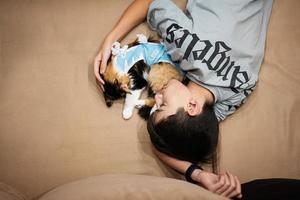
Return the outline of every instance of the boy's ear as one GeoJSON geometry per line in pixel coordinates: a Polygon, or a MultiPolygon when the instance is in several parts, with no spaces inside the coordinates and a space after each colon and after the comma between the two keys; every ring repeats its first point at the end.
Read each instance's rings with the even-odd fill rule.
{"type": "Polygon", "coordinates": [[[194,100],[190,100],[188,103],[187,107],[187,111],[190,116],[195,116],[201,113],[202,109],[202,107],[199,102],[198,102],[194,100]]]}
{"type": "Polygon", "coordinates": [[[127,84],[123,83],[120,85],[120,88],[127,93],[131,94],[131,91],[129,89],[127,84]]]}

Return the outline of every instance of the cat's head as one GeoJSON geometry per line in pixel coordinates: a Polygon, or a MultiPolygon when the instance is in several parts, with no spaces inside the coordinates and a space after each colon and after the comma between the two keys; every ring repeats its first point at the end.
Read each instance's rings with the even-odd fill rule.
{"type": "Polygon", "coordinates": [[[104,86],[104,92],[103,92],[106,105],[109,107],[111,107],[114,101],[125,97],[127,93],[131,93],[130,89],[129,88],[129,76],[126,74],[119,74],[113,65],[111,61],[112,59],[113,61],[113,57],[109,59],[105,73],[101,76],[105,83],[104,86]]]}

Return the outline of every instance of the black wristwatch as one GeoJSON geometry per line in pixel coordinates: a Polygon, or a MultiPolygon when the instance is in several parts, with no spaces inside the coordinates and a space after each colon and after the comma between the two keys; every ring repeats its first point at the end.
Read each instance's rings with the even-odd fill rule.
{"type": "Polygon", "coordinates": [[[199,182],[194,181],[191,177],[192,174],[194,170],[199,169],[203,170],[201,167],[195,164],[191,164],[188,168],[185,173],[185,177],[186,181],[190,182],[191,183],[196,184],[199,182]]]}

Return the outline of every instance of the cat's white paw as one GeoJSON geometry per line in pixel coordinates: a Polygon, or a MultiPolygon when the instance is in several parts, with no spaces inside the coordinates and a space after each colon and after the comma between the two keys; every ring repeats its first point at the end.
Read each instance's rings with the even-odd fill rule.
{"type": "Polygon", "coordinates": [[[133,114],[133,109],[124,109],[122,114],[124,119],[126,119],[126,120],[131,118],[133,114]]]}
{"type": "Polygon", "coordinates": [[[134,105],[138,108],[140,108],[144,106],[145,104],[145,100],[137,100],[136,105],[134,105]]]}

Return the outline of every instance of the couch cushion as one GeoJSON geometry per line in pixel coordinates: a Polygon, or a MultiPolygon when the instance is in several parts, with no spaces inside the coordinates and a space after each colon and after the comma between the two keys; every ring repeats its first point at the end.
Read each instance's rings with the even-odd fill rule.
{"type": "Polygon", "coordinates": [[[153,199],[157,200],[161,199],[165,200],[166,198],[171,199],[187,199],[191,200],[195,199],[200,200],[217,200],[226,199],[212,193],[196,185],[191,184],[187,182],[163,177],[159,177],[140,175],[115,174],[113,175],[106,175],[96,176],[69,183],[61,186],[49,192],[40,198],[39,200],[78,200],[76,199],[94,200],[125,199],[135,200],[146,199],[153,199]]]}
{"type": "Polygon", "coordinates": [[[13,188],[12,187],[0,182],[0,200],[25,200],[26,198],[19,192],[13,188]]]}
{"type": "MultiPolygon", "coordinates": [[[[110,173],[121,173],[176,177],[174,171],[168,168],[153,155],[145,122],[135,114],[132,119],[126,121],[122,119],[123,101],[116,102],[111,108],[107,108],[103,97],[96,86],[93,70],[93,60],[104,37],[113,27],[122,13],[133,0],[116,0],[112,1],[96,0],[85,1],[81,0],[66,1],[54,0],[34,0],[8,1],[0,0],[0,151],[0,179],[17,186],[28,198],[34,198],[56,186],[86,177],[110,173]]],[[[300,150],[299,146],[300,112],[300,74],[299,67],[300,57],[299,38],[300,0],[290,0],[274,2],[267,39],[265,60],[260,73],[258,87],[239,110],[222,123],[220,138],[220,169],[229,171],[238,176],[242,183],[257,178],[279,177],[292,178],[300,178],[300,150]]],[[[135,29],[124,39],[123,44],[130,42],[136,38],[136,33],[151,34],[145,23],[135,29]]],[[[184,8],[185,0],[177,0],[184,8]]]]}

